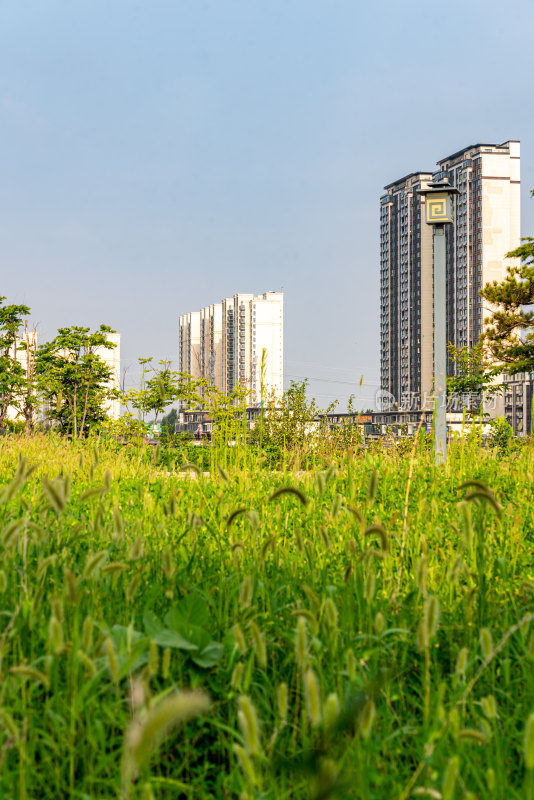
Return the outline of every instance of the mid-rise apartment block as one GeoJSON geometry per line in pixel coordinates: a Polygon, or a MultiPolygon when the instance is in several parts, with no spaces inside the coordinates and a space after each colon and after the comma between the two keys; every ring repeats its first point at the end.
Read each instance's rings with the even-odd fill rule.
{"type": "MultiPolygon", "coordinates": [[[[433,230],[425,223],[424,198],[416,192],[431,182],[446,179],[461,192],[454,198],[454,224],[446,226],[447,280],[447,341],[458,347],[475,345],[482,331],[484,319],[491,311],[484,308],[478,291],[487,283],[504,279],[507,265],[513,263],[505,258],[506,253],[517,247],[520,241],[520,145],[518,141],[509,141],[502,144],[476,144],[437,161],[438,171],[413,173],[386,186],[380,202],[381,350],[381,389],[390,393],[398,403],[405,397],[418,398],[419,403],[432,393],[433,359],[433,230]]],[[[453,364],[449,363],[449,372],[454,370],[453,364]]]]}
{"type": "Polygon", "coordinates": [[[218,302],[200,310],[200,374],[209,380],[211,385],[223,390],[223,368],[222,349],[223,345],[222,304],[218,302]]]}
{"type": "Polygon", "coordinates": [[[200,312],[192,312],[180,316],[179,325],[179,359],[181,371],[195,377],[200,377],[202,373],[201,342],[200,327],[200,312]]]}
{"type": "Polygon", "coordinates": [[[255,406],[261,402],[263,389],[264,399],[273,394],[279,398],[283,392],[283,293],[268,292],[261,295],[239,294],[196,312],[180,316],[180,370],[205,379],[228,395],[238,386],[246,388],[249,393],[248,403],[255,406]],[[192,332],[196,323],[193,319],[197,313],[199,318],[198,357],[195,362],[196,339],[192,332]],[[189,368],[198,364],[198,373],[189,368]]]}

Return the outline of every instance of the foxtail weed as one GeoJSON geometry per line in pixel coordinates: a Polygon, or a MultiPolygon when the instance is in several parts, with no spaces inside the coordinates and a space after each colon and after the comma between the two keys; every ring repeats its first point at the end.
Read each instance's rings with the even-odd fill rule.
{"type": "Polygon", "coordinates": [[[249,628],[251,633],[251,637],[253,648],[258,665],[259,666],[264,669],[267,665],[267,652],[264,637],[257,624],[253,620],[249,624],[249,628]]]}
{"type": "Polygon", "coordinates": [[[134,719],[126,733],[124,741],[122,765],[122,775],[123,791],[126,797],[131,794],[132,782],[136,777],[143,766],[148,760],[154,748],[170,731],[191,718],[207,712],[210,707],[210,701],[206,694],[196,691],[189,692],[175,692],[134,719]]]}
{"type": "Polygon", "coordinates": [[[240,695],[238,702],[238,719],[244,742],[246,752],[250,755],[260,755],[260,725],[255,707],[249,697],[245,695],[240,695]]]}
{"type": "Polygon", "coordinates": [[[318,727],[321,722],[321,694],[319,681],[314,671],[310,668],[304,673],[304,686],[307,711],[310,722],[313,727],[318,727]]]}

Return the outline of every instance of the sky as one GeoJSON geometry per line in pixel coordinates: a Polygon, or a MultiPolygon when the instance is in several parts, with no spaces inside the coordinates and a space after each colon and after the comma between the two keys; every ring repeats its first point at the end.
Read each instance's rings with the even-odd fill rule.
{"type": "Polygon", "coordinates": [[[53,337],[59,326],[108,324],[121,333],[121,365],[130,386],[139,379],[138,356],[178,361],[178,317],[237,293],[284,290],[284,383],[308,377],[310,392],[323,408],[338,400],[341,411],[352,393],[359,407],[372,406],[379,379],[379,198],[387,184],[413,171],[434,169],[437,160],[474,143],[521,139],[522,235],[534,235],[534,115],[532,70],[534,1],[449,0],[446,4],[402,0],[181,0],[0,0],[0,296],[30,306],[41,342],[53,337]]]}

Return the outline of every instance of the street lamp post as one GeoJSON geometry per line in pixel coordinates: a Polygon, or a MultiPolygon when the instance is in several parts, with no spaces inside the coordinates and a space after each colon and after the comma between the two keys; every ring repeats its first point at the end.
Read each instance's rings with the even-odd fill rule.
{"type": "Polygon", "coordinates": [[[434,333],[434,381],[435,411],[434,433],[435,447],[435,466],[446,463],[447,447],[446,414],[447,398],[447,353],[446,330],[446,248],[445,225],[453,224],[452,196],[459,193],[458,189],[450,185],[448,181],[429,183],[426,189],[417,190],[425,199],[426,223],[433,226],[433,307],[434,333]]]}

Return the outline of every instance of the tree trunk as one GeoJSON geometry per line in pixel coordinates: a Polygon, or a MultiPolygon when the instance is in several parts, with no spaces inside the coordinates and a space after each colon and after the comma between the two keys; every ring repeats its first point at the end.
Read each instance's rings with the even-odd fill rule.
{"type": "Polygon", "coordinates": [[[85,396],[85,400],[83,413],[80,428],[80,438],[82,438],[84,425],[85,425],[85,421],[87,413],[88,401],[88,396],[90,387],[90,383],[88,383],[85,396]]]}

